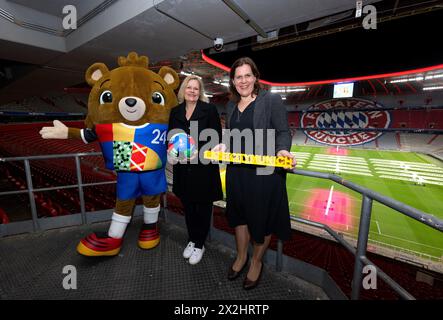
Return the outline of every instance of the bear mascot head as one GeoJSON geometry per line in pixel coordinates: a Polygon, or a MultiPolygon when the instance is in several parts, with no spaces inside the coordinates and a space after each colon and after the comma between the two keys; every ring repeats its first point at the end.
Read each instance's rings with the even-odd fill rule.
{"type": "Polygon", "coordinates": [[[166,141],[170,110],[178,104],[174,90],[178,88],[179,80],[177,73],[169,67],[163,67],[156,73],[148,69],[148,58],[132,52],[126,57],[119,57],[118,61],[119,67],[110,71],[104,63],[95,63],[88,68],[85,77],[87,82],[92,88],[89,96],[87,117],[85,121],[86,129],[69,128],[56,119],[53,127],[45,127],[39,132],[44,139],[81,138],[85,143],[99,141],[107,168],[117,172],[117,194],[116,205],[112,218],[111,224],[107,233],[93,233],[82,239],[76,248],[79,253],[86,256],[113,256],[119,253],[126,228],[131,219],[136,199],[141,196],[143,201],[144,223],[140,232],[138,244],[142,249],[151,249],[158,245],[160,238],[157,222],[160,209],[160,196],[167,188],[165,171],[167,146],[166,141]]]}

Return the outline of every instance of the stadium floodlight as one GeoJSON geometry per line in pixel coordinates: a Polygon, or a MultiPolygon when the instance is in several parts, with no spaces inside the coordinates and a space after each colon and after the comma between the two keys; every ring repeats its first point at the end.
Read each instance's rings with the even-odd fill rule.
{"type": "Polygon", "coordinates": [[[430,75],[425,77],[425,80],[430,80],[434,79],[443,78],[443,74],[438,74],[434,75],[430,75]]]}
{"type": "Polygon", "coordinates": [[[186,76],[194,76],[200,79],[202,79],[202,77],[198,75],[193,72],[191,72],[181,71],[180,74],[186,76]]]}
{"type": "Polygon", "coordinates": [[[423,91],[440,90],[443,89],[443,86],[431,86],[429,87],[425,87],[424,86],[423,91]]]}
{"type": "Polygon", "coordinates": [[[394,84],[395,83],[402,83],[410,81],[406,78],[404,79],[399,79],[390,81],[390,83],[394,84]]]}
{"type": "Polygon", "coordinates": [[[281,87],[283,88],[278,87],[274,87],[269,90],[273,93],[285,93],[298,92],[302,92],[306,91],[306,88],[290,87],[281,87]]]}
{"type": "Polygon", "coordinates": [[[229,82],[220,81],[218,80],[214,80],[213,83],[216,84],[221,85],[227,87],[229,87],[229,82]]]}
{"type": "Polygon", "coordinates": [[[418,77],[414,77],[408,78],[398,79],[390,81],[390,83],[402,83],[406,82],[421,81],[425,80],[426,79],[422,76],[416,76],[418,77]]]}

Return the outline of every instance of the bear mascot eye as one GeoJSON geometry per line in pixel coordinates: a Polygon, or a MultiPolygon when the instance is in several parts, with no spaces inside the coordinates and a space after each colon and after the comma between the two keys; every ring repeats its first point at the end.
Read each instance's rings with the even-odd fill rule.
{"type": "Polygon", "coordinates": [[[160,93],[158,92],[154,92],[152,95],[152,99],[153,103],[163,105],[165,105],[165,100],[164,96],[160,93]]]}
{"type": "Polygon", "coordinates": [[[108,103],[112,103],[113,98],[112,95],[111,91],[107,90],[100,95],[100,104],[108,103]]]}

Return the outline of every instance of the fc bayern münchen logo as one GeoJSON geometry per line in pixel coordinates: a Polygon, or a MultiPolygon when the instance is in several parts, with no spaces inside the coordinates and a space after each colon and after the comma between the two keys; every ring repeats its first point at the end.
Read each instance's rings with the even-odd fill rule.
{"type": "Polygon", "coordinates": [[[324,101],[311,106],[308,110],[318,110],[318,112],[304,112],[301,118],[301,128],[319,128],[319,130],[312,131],[308,130],[303,131],[308,137],[320,143],[330,145],[338,146],[342,145],[346,146],[358,145],[370,142],[381,136],[384,132],[360,131],[352,131],[349,129],[361,128],[365,129],[378,128],[388,128],[390,124],[390,114],[386,111],[382,111],[383,107],[375,102],[362,99],[353,98],[349,99],[336,99],[324,101]],[[326,130],[329,129],[344,129],[343,131],[339,130],[326,130]]]}

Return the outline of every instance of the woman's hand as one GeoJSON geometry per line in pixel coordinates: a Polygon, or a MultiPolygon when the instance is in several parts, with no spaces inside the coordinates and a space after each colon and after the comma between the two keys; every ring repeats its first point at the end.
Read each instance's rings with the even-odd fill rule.
{"type": "Polygon", "coordinates": [[[283,156],[283,157],[287,157],[292,159],[292,165],[290,169],[294,169],[296,165],[296,161],[295,156],[286,150],[280,150],[277,154],[278,157],[283,156]]]}
{"type": "Polygon", "coordinates": [[[211,151],[216,152],[225,152],[227,148],[225,144],[221,143],[215,146],[215,147],[211,149],[211,151]]]}

